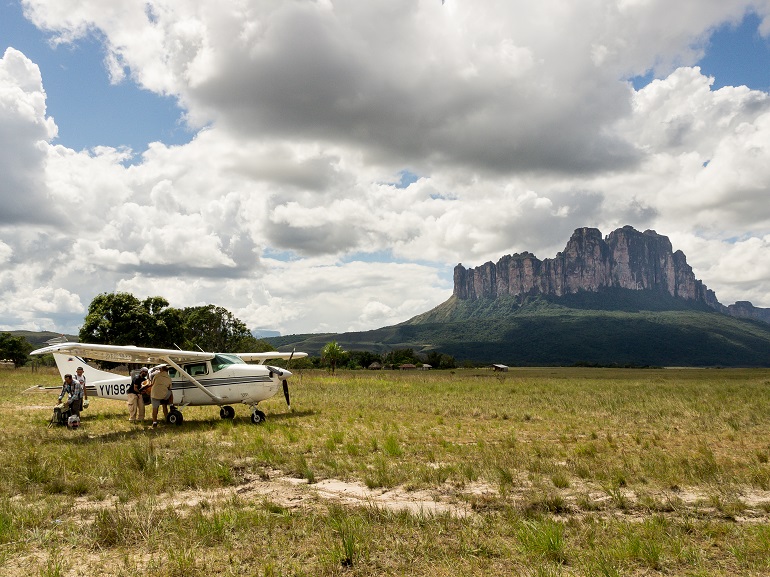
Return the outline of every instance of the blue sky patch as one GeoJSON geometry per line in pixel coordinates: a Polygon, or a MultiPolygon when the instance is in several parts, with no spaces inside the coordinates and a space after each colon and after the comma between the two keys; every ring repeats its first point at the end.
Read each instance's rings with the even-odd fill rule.
{"type": "Polygon", "coordinates": [[[20,4],[6,1],[0,2],[0,55],[10,46],[20,51],[39,66],[46,95],[47,115],[53,117],[58,127],[58,138],[53,142],[77,150],[99,146],[130,147],[137,156],[145,151],[149,142],[160,141],[167,145],[183,144],[189,142],[194,134],[180,121],[182,113],[174,98],[161,96],[140,88],[128,78],[116,85],[111,85],[104,61],[105,54],[101,41],[93,36],[79,40],[73,45],[53,46],[49,41],[50,35],[39,30],[23,17],[20,4]]]}

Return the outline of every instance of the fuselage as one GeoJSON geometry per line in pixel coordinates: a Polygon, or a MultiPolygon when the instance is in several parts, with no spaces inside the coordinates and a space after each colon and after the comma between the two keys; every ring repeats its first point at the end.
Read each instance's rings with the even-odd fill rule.
{"type": "MultiPolygon", "coordinates": [[[[169,375],[172,379],[172,390],[175,404],[181,406],[212,405],[229,405],[239,403],[254,405],[275,395],[281,388],[281,380],[289,378],[291,373],[283,369],[275,369],[266,365],[251,365],[245,363],[235,355],[218,354],[211,360],[193,362],[179,365],[186,373],[206,389],[210,394],[203,390],[174,368],[169,369],[169,375]]],[[[127,401],[131,377],[100,371],[86,365],[87,384],[86,389],[89,396],[127,401]]],[[[83,366],[85,362],[77,357],[66,358],[63,354],[56,362],[71,366],[73,375],[75,365],[83,366]]]]}

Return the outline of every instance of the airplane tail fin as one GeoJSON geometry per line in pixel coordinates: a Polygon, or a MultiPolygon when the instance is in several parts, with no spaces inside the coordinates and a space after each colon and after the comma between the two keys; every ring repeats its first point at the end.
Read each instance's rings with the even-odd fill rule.
{"type": "Polygon", "coordinates": [[[106,379],[113,379],[118,375],[97,369],[88,365],[85,360],[77,356],[58,353],[52,353],[61,376],[63,380],[65,374],[75,375],[77,367],[83,367],[87,384],[106,379]]]}

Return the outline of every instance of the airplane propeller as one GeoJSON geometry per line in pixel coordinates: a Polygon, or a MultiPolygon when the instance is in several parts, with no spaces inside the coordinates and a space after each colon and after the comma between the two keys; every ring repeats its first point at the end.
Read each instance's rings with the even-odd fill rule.
{"type": "Polygon", "coordinates": [[[288,406],[291,411],[290,399],[287,380],[285,378],[282,382],[283,386],[283,392],[288,406]]]}
{"type": "MultiPolygon", "coordinates": [[[[289,410],[291,410],[289,390],[288,387],[288,383],[285,378],[282,383],[284,396],[289,410]]],[[[290,370],[291,364],[292,359],[296,350],[294,348],[287,362],[287,369],[290,370]]]]}

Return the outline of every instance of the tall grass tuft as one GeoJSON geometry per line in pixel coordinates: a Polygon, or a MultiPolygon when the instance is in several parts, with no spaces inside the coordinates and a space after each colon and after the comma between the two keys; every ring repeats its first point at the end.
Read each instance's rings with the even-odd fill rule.
{"type": "Polygon", "coordinates": [[[179,547],[173,546],[167,550],[166,562],[163,568],[162,574],[165,577],[196,577],[205,575],[206,571],[204,566],[199,564],[197,560],[195,548],[188,546],[179,547]]]}
{"type": "Polygon", "coordinates": [[[379,456],[375,461],[371,467],[367,468],[364,474],[364,482],[368,488],[372,489],[384,487],[392,487],[398,484],[398,478],[395,473],[394,469],[386,458],[379,456]]]}
{"type": "Polygon", "coordinates": [[[306,457],[302,453],[297,457],[296,464],[296,470],[298,475],[302,478],[306,479],[309,484],[315,483],[316,479],[315,474],[308,464],[306,457]]]}
{"type": "Polygon", "coordinates": [[[0,544],[9,543],[16,540],[18,537],[18,527],[15,522],[14,509],[11,505],[11,500],[4,498],[0,500],[0,544]]]}
{"type": "Polygon", "coordinates": [[[161,509],[151,501],[144,504],[130,505],[116,503],[114,507],[101,508],[97,512],[89,528],[89,535],[94,546],[106,548],[134,545],[151,541],[154,536],[162,535],[165,540],[164,530],[169,524],[169,520],[175,520],[178,515],[172,508],[161,509]]]}
{"type": "Polygon", "coordinates": [[[765,574],[770,570],[770,526],[766,525],[759,525],[749,529],[744,536],[744,538],[736,542],[729,547],[730,552],[740,567],[748,570],[761,571],[765,574]]]}
{"type": "Polygon", "coordinates": [[[40,577],[64,577],[64,571],[62,562],[58,559],[51,558],[57,556],[56,553],[52,553],[51,557],[47,559],[45,566],[40,569],[39,574],[40,577]]]}
{"type": "Polygon", "coordinates": [[[363,521],[361,517],[350,513],[341,507],[332,506],[329,513],[329,524],[332,528],[335,539],[331,548],[331,555],[334,562],[345,568],[353,567],[361,559],[364,543],[363,521]]]}
{"type": "Polygon", "coordinates": [[[159,461],[155,449],[153,439],[149,437],[147,444],[144,446],[138,443],[131,444],[131,458],[134,469],[146,475],[150,475],[154,474],[159,465],[159,461]]]}
{"type": "Polygon", "coordinates": [[[512,472],[508,469],[499,465],[495,467],[496,471],[499,489],[500,493],[503,495],[507,494],[509,490],[513,487],[514,483],[514,476],[512,472]]]}
{"type": "Polygon", "coordinates": [[[231,509],[219,510],[208,512],[198,509],[190,516],[190,521],[195,529],[199,541],[202,545],[209,546],[219,545],[227,542],[237,524],[237,513],[231,509]]]}
{"type": "Polygon", "coordinates": [[[383,444],[383,452],[387,455],[393,457],[399,457],[403,455],[403,451],[400,446],[399,442],[396,436],[391,434],[387,436],[383,444]]]}
{"type": "Polygon", "coordinates": [[[523,550],[527,555],[537,558],[541,558],[557,564],[563,564],[567,562],[567,556],[565,548],[564,524],[548,519],[525,520],[517,532],[517,536],[523,550]]]}

